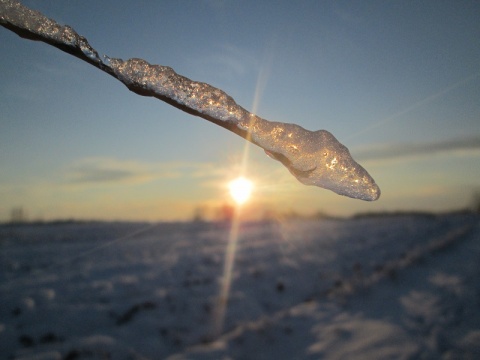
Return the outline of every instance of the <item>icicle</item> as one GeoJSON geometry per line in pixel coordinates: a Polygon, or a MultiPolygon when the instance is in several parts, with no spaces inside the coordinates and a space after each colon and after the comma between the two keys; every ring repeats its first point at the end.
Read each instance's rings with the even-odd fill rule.
{"type": "Polygon", "coordinates": [[[301,182],[306,185],[313,185],[331,190],[340,195],[363,200],[372,201],[379,198],[380,190],[368,172],[353,159],[348,150],[329,131],[321,130],[312,132],[294,124],[267,121],[249,112],[237,104],[234,99],[223,91],[205,83],[193,81],[176,73],[172,68],[159,65],[152,65],[141,59],[130,59],[126,61],[99,55],[86,39],[78,34],[70,26],[62,26],[38,12],[30,9],[13,0],[0,0],[0,24],[23,37],[48,43],[93,65],[124,83],[129,89],[143,96],[153,96],[194,115],[200,116],[241,136],[264,149],[269,156],[281,162],[301,182]]]}

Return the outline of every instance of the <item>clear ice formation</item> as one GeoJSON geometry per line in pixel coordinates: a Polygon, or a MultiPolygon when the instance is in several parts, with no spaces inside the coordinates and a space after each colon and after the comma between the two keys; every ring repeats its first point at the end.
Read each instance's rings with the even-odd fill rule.
{"type": "Polygon", "coordinates": [[[234,99],[223,91],[205,83],[193,81],[178,74],[170,66],[152,65],[141,59],[122,60],[99,55],[86,39],[78,34],[70,26],[63,26],[36,11],[32,10],[13,0],[0,0],[0,24],[24,38],[45,42],[77,57],[104,71],[124,83],[131,91],[144,96],[153,96],[191,114],[201,117],[233,132],[264,149],[268,156],[281,162],[302,184],[318,186],[348,197],[369,201],[377,200],[380,195],[380,189],[367,171],[352,158],[347,148],[343,145],[328,131],[322,130],[312,132],[294,124],[267,121],[249,112],[237,104],[234,99]]]}

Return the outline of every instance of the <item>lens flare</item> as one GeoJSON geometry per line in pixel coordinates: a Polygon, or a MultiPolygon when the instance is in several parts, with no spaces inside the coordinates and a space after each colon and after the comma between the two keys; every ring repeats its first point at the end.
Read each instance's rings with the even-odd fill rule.
{"type": "Polygon", "coordinates": [[[231,196],[238,205],[244,204],[250,198],[253,188],[253,183],[249,180],[243,177],[239,177],[229,183],[229,190],[231,196]]]}
{"type": "MultiPolygon", "coordinates": [[[[222,334],[225,319],[232,280],[232,276],[240,228],[240,213],[242,209],[242,204],[246,202],[250,197],[253,189],[253,183],[249,180],[243,177],[239,177],[229,183],[230,194],[236,203],[234,214],[232,221],[225,257],[224,269],[220,292],[215,310],[214,318],[213,339],[218,337],[222,334]]],[[[257,81],[252,112],[256,112],[261,95],[267,79],[271,61],[267,64],[263,65],[257,81]]],[[[244,147],[243,155],[241,165],[241,174],[246,174],[250,146],[250,142],[246,141],[244,147]]],[[[273,60],[273,52],[270,52],[270,60],[273,60]]]]}

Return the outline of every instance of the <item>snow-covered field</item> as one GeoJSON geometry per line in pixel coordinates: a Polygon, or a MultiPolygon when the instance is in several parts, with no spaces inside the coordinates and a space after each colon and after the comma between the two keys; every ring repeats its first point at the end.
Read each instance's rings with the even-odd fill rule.
{"type": "Polygon", "coordinates": [[[229,224],[207,223],[81,223],[0,227],[0,359],[365,359],[480,359],[480,224],[478,216],[470,214],[448,214],[439,216],[409,215],[372,217],[344,220],[306,220],[248,223],[241,225],[228,306],[222,334],[214,334],[214,325],[229,231],[229,224]]]}

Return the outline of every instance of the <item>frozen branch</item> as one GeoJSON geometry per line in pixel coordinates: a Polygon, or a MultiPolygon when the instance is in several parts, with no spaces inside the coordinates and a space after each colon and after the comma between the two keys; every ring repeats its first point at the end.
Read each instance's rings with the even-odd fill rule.
{"type": "Polygon", "coordinates": [[[56,47],[87,62],[121,81],[132,91],[140,95],[155,97],[191,114],[201,117],[231,131],[264,149],[269,156],[285,165],[294,176],[305,185],[314,185],[331,190],[338,194],[353,198],[371,201],[378,199],[380,195],[380,189],[365,169],[353,160],[348,150],[329,131],[321,130],[312,132],[294,124],[267,121],[249,112],[240,106],[225,92],[205,83],[193,81],[178,74],[170,66],[152,65],[141,59],[122,60],[99,55],[86,39],[78,34],[70,26],[63,26],[39,13],[28,8],[14,0],[0,0],[0,24],[24,38],[41,41],[56,47]]]}

